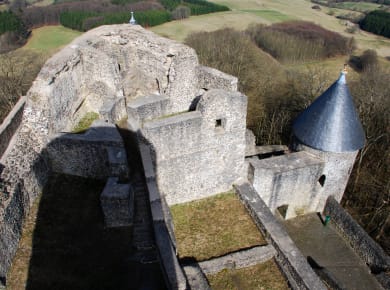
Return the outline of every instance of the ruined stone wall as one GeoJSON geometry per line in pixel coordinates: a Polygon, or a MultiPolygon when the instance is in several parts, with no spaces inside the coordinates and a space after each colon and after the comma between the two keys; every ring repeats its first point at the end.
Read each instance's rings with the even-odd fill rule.
{"type": "Polygon", "coordinates": [[[339,153],[319,151],[311,148],[296,141],[293,145],[294,151],[304,151],[324,161],[324,167],[321,174],[322,180],[319,180],[322,184],[316,199],[313,202],[311,206],[312,211],[322,211],[325,206],[327,198],[332,195],[339,203],[341,200],[348,182],[349,177],[353,167],[358,151],[352,152],[345,152],[339,153]]]}
{"type": "Polygon", "coordinates": [[[288,206],[286,218],[291,218],[311,211],[311,205],[320,193],[320,187],[318,180],[323,172],[324,164],[322,160],[304,152],[299,152],[263,159],[259,159],[255,157],[249,159],[251,176],[248,178],[253,181],[253,186],[267,205],[273,211],[277,208],[284,205],[288,206]]]}
{"type": "Polygon", "coordinates": [[[79,176],[87,178],[106,179],[109,177],[118,177],[125,180],[129,174],[126,153],[123,141],[115,125],[106,123],[97,119],[85,133],[81,134],[57,134],[51,137],[51,141],[47,144],[47,151],[50,162],[50,167],[51,171],[59,173],[79,176]]]}
{"type": "Polygon", "coordinates": [[[21,123],[23,115],[23,110],[25,105],[26,99],[25,97],[22,97],[17,103],[11,111],[0,125],[0,158],[4,153],[8,146],[12,138],[19,127],[21,123]]]}
{"type": "Polygon", "coordinates": [[[221,90],[210,90],[201,97],[195,111],[145,122],[140,132],[140,138],[151,147],[160,191],[164,194],[169,205],[198,199],[229,190],[235,180],[244,175],[245,131],[247,98],[238,92],[229,92],[221,90]]]}
{"type": "Polygon", "coordinates": [[[0,277],[0,285],[5,283],[5,279],[7,272],[17,248],[21,232],[23,221],[35,199],[42,190],[46,182],[49,175],[49,169],[47,156],[45,153],[45,146],[48,140],[47,119],[41,111],[26,103],[22,123],[17,136],[15,136],[15,142],[12,147],[2,159],[2,169],[0,173],[0,277]]]}

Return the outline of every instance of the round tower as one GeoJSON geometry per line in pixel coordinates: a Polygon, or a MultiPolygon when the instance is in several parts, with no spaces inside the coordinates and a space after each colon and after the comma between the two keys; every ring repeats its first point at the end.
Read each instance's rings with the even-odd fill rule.
{"type": "Polygon", "coordinates": [[[329,195],[333,195],[336,200],[340,202],[346,187],[357,153],[365,145],[365,134],[363,129],[348,87],[346,81],[346,70],[341,72],[339,79],[335,82],[307,108],[294,120],[293,127],[293,140],[291,148],[295,151],[305,151],[322,159],[324,163],[322,174],[318,178],[316,195],[311,198],[310,210],[321,212],[329,195]]]}

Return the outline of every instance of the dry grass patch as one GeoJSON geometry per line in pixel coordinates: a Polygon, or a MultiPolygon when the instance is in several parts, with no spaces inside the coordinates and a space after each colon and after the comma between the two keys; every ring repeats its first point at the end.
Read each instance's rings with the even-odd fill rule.
{"type": "Polygon", "coordinates": [[[219,256],[244,248],[267,244],[248,214],[246,210],[234,193],[229,192],[189,203],[172,206],[171,210],[175,227],[175,233],[178,245],[179,258],[192,257],[199,261],[219,256]]]}
{"type": "Polygon", "coordinates": [[[258,264],[258,265],[241,269],[226,269],[216,274],[207,276],[210,285],[212,289],[217,290],[249,289],[253,290],[260,289],[258,290],[273,289],[278,290],[289,289],[287,282],[273,259],[262,264],[258,264]]]}

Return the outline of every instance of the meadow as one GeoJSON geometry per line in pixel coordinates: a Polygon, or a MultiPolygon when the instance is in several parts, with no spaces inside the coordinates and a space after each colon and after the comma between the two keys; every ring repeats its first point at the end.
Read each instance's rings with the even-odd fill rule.
{"type": "MultiPolygon", "coordinates": [[[[294,0],[296,1],[282,0],[275,1],[269,0],[244,0],[240,1],[234,0],[213,0],[215,3],[228,6],[232,11],[216,13],[170,22],[151,28],[152,31],[164,36],[178,41],[182,41],[191,33],[199,31],[205,31],[209,32],[224,28],[233,28],[239,30],[245,30],[251,23],[257,23],[270,24],[288,20],[300,20],[309,21],[348,37],[354,36],[359,52],[369,49],[375,49],[379,56],[385,57],[390,56],[390,40],[376,35],[359,30],[353,34],[346,32],[346,28],[345,21],[339,20],[333,15],[328,15],[329,7],[324,7],[320,10],[316,10],[312,9],[313,3],[306,0],[294,0]]],[[[336,9],[337,13],[345,13],[346,10],[336,9]]]]}

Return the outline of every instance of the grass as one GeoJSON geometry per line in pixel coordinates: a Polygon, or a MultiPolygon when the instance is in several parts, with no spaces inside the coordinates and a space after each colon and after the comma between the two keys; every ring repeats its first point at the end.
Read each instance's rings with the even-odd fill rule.
{"type": "Polygon", "coordinates": [[[276,290],[289,289],[287,282],[273,259],[262,264],[258,264],[258,265],[241,269],[227,269],[213,275],[208,275],[207,278],[212,289],[217,290],[237,290],[244,289],[259,290],[272,289],[276,290]]]}
{"type": "Polygon", "coordinates": [[[61,26],[46,26],[32,30],[32,35],[26,44],[22,49],[33,50],[33,51],[47,54],[51,55],[67,44],[71,42],[73,39],[82,34],[81,32],[72,30],[61,26]]]}
{"type": "MultiPolygon", "coordinates": [[[[228,6],[232,11],[192,17],[188,19],[166,23],[162,25],[154,27],[151,30],[163,36],[183,42],[187,35],[193,32],[205,31],[209,32],[228,27],[243,31],[250,23],[259,23],[268,24],[281,21],[284,19],[297,19],[307,21],[311,21],[327,29],[338,32],[347,37],[351,37],[351,34],[345,32],[345,25],[333,16],[327,14],[327,8],[320,11],[312,10],[313,3],[305,0],[297,0],[293,1],[287,0],[264,0],[260,1],[256,0],[213,0],[212,2],[228,6]]],[[[375,48],[380,56],[385,57],[390,56],[390,40],[365,32],[361,31],[353,35],[357,42],[358,48],[362,50],[375,48]]],[[[336,11],[345,12],[345,10],[335,9],[336,11]]]]}
{"type": "Polygon", "coordinates": [[[197,201],[173,206],[171,208],[175,229],[175,233],[178,245],[179,258],[192,257],[199,261],[206,260],[210,258],[220,256],[244,248],[267,244],[261,235],[242,204],[237,198],[234,193],[225,193],[197,201]]]}
{"type": "MultiPolygon", "coordinates": [[[[40,198],[34,205],[24,225],[21,241],[7,278],[7,289],[125,289],[123,285],[132,280],[126,282],[123,278],[130,273],[129,262],[126,258],[131,255],[131,232],[130,228],[116,229],[108,229],[104,227],[99,198],[105,182],[100,181],[62,175],[55,175],[50,178],[49,183],[43,191],[40,198]]],[[[131,288],[127,285],[127,289],[131,288]]]]}
{"type": "Polygon", "coordinates": [[[336,3],[335,6],[340,9],[350,10],[354,11],[363,12],[369,12],[377,9],[383,5],[373,3],[363,2],[339,2],[341,3],[336,3]]]}
{"type": "Polygon", "coordinates": [[[244,12],[253,13],[258,16],[267,20],[272,23],[277,22],[287,21],[292,20],[296,20],[296,18],[291,16],[289,16],[274,10],[241,10],[244,12]]]}
{"type": "Polygon", "coordinates": [[[244,30],[252,23],[262,23],[266,24],[269,23],[267,20],[260,18],[254,14],[237,11],[230,11],[226,12],[222,12],[191,17],[186,19],[168,22],[161,25],[152,27],[150,30],[165,37],[183,42],[188,35],[193,32],[205,31],[209,32],[228,27],[233,27],[238,30],[244,30]]]}
{"type": "Polygon", "coordinates": [[[99,114],[94,112],[88,112],[81,118],[77,125],[73,128],[72,133],[81,133],[85,131],[92,125],[93,121],[97,120],[99,118],[99,114]]]}

